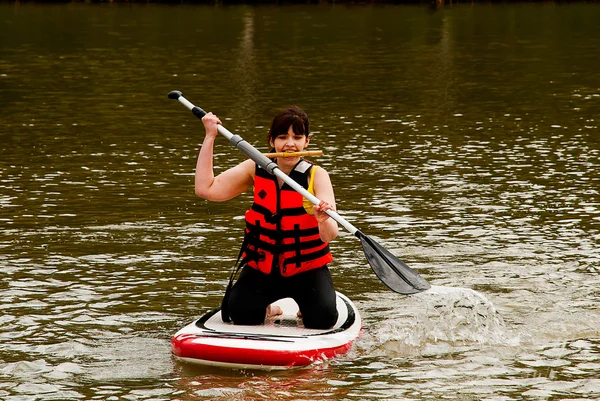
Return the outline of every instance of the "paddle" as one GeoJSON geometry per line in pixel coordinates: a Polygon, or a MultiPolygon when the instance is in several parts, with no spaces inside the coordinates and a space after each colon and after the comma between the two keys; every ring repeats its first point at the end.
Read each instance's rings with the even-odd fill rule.
{"type": "MultiPolygon", "coordinates": [[[[325,212],[338,223],[348,230],[352,234],[359,238],[362,244],[365,256],[372,269],[379,279],[392,290],[401,294],[414,294],[431,288],[429,283],[421,277],[417,273],[371,238],[364,234],[334,211],[328,210],[325,212]]],[[[320,200],[310,193],[286,174],[278,168],[277,164],[268,158],[238,135],[233,134],[220,124],[217,131],[224,136],[236,147],[269,173],[278,177],[314,204],[318,205],[320,200]]],[[[172,91],[168,94],[168,98],[177,100],[185,106],[198,118],[202,119],[206,112],[185,99],[180,91],[172,91]]]]}

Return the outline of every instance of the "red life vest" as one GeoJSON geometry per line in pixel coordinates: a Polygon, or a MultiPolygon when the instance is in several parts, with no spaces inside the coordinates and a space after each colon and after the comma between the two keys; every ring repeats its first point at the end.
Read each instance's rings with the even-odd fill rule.
{"type": "MultiPolygon", "coordinates": [[[[323,242],[320,238],[318,223],[315,217],[307,213],[303,206],[303,196],[286,184],[279,188],[277,177],[268,173],[257,165],[255,170],[254,187],[254,202],[251,208],[245,213],[246,227],[244,241],[246,245],[243,257],[244,263],[266,274],[270,274],[273,267],[278,265],[282,276],[289,276],[324,266],[333,260],[328,244],[323,242]]],[[[288,176],[307,189],[309,184],[310,171],[313,165],[305,160],[301,159],[288,176]]]]}

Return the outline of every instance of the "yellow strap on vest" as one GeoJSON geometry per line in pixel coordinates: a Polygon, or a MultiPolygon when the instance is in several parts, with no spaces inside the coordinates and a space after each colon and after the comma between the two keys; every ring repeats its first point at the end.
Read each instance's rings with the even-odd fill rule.
{"type": "MultiPolygon", "coordinates": [[[[315,172],[318,168],[318,166],[314,165],[313,164],[312,170],[311,168],[309,183],[307,191],[313,195],[315,195],[314,188],[314,182],[315,172]]],[[[314,206],[312,202],[311,202],[307,199],[303,197],[303,206],[306,211],[309,215],[314,215],[314,211],[313,208],[314,206]]]]}

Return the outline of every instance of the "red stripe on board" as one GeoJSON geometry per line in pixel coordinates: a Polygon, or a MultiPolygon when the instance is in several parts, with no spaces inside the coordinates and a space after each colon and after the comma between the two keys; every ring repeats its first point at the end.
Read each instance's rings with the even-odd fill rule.
{"type": "Polygon", "coordinates": [[[342,345],[330,348],[324,348],[307,350],[293,351],[250,349],[217,346],[204,344],[193,341],[201,336],[187,334],[172,337],[172,353],[180,357],[197,359],[228,363],[255,365],[288,367],[308,365],[318,360],[328,359],[340,354],[346,353],[351,347],[352,341],[342,345]]]}

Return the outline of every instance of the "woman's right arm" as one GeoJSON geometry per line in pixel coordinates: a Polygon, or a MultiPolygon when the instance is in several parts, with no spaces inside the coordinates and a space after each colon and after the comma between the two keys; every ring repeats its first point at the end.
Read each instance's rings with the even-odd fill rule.
{"type": "Polygon", "coordinates": [[[247,160],[229,169],[215,177],[213,169],[213,151],[215,139],[218,135],[217,125],[222,123],[213,113],[207,113],[202,119],[206,130],[206,134],[197,161],[195,177],[195,191],[196,195],[205,199],[213,201],[224,201],[232,198],[244,192],[253,184],[255,163],[251,160],[247,160]]]}

